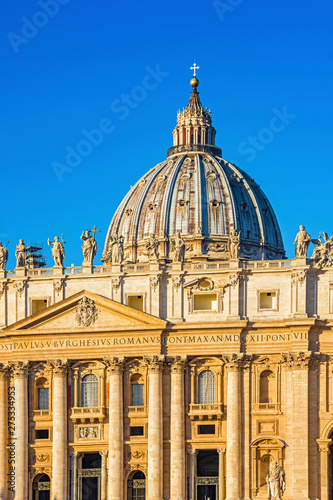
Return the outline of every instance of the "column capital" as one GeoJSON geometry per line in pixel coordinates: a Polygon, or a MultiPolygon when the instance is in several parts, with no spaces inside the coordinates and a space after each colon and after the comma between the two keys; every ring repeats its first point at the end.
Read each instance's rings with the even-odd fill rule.
{"type": "Polygon", "coordinates": [[[282,353],[281,358],[281,364],[285,366],[286,369],[299,370],[306,370],[310,368],[316,368],[319,362],[319,358],[320,354],[319,353],[315,353],[311,351],[305,352],[292,352],[282,353]]]}
{"type": "Polygon", "coordinates": [[[108,450],[103,450],[99,451],[99,453],[100,454],[102,458],[107,458],[108,454],[108,450]]]}
{"type": "Polygon", "coordinates": [[[155,355],[151,356],[143,356],[143,360],[146,365],[148,368],[148,373],[160,373],[163,368],[163,366],[165,362],[165,356],[163,355],[155,355]]]}
{"type": "Polygon", "coordinates": [[[68,359],[64,358],[60,359],[52,360],[48,360],[48,363],[50,367],[51,367],[53,371],[53,375],[56,377],[64,378],[67,374],[69,363],[68,359]]]}
{"type": "Polygon", "coordinates": [[[8,376],[8,372],[9,372],[11,368],[11,364],[8,362],[4,363],[0,363],[0,380],[7,380],[8,376]]]}
{"type": "Polygon", "coordinates": [[[198,452],[198,450],[196,449],[189,448],[191,449],[187,449],[187,453],[190,455],[196,455],[198,452]]]}
{"type": "Polygon", "coordinates": [[[222,356],[222,361],[224,361],[226,368],[228,372],[237,371],[238,371],[242,368],[246,368],[249,364],[252,358],[252,356],[246,355],[243,353],[234,353],[230,355],[226,355],[222,356]]]}
{"type": "Polygon", "coordinates": [[[317,441],[319,452],[325,453],[329,453],[330,451],[330,446],[333,442],[333,440],[331,439],[319,439],[315,440],[317,441]]]}
{"type": "Polygon", "coordinates": [[[168,358],[168,363],[170,366],[170,370],[172,374],[177,373],[183,373],[186,365],[187,357],[188,356],[176,356],[173,358],[168,358]]]}
{"type": "Polygon", "coordinates": [[[16,379],[24,378],[23,379],[28,377],[28,374],[30,362],[28,361],[18,361],[20,362],[13,363],[11,367],[13,374],[16,379]]]}
{"type": "Polygon", "coordinates": [[[217,449],[218,454],[221,454],[219,455],[224,454],[226,453],[226,448],[220,448],[222,449],[217,449]]]}
{"type": "Polygon", "coordinates": [[[107,356],[109,357],[104,357],[103,360],[108,370],[109,374],[120,373],[123,371],[125,361],[125,357],[123,356],[115,357],[117,356],[107,356]]]}

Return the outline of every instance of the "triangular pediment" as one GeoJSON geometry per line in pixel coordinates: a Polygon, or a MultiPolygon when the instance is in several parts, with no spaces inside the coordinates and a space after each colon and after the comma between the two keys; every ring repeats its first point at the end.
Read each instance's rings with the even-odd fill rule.
{"type": "Polygon", "coordinates": [[[23,331],[49,332],[98,331],[126,330],[141,329],[162,329],[166,327],[167,322],[159,318],[137,310],[96,294],[84,290],[37,313],[15,323],[2,330],[2,332],[18,332],[23,331]]]}

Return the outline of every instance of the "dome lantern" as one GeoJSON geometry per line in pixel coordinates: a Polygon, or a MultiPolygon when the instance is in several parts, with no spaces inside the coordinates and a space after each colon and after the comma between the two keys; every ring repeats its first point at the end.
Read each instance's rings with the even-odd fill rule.
{"type": "Polygon", "coordinates": [[[193,89],[191,93],[189,102],[187,107],[177,113],[177,125],[173,132],[173,147],[169,148],[167,152],[168,157],[180,152],[191,151],[204,151],[211,154],[222,156],[222,150],[215,146],[215,139],[216,131],[212,124],[211,110],[204,109],[201,103],[197,89],[199,85],[199,81],[196,76],[196,70],[200,68],[195,64],[190,68],[195,71],[190,83],[193,89]]]}

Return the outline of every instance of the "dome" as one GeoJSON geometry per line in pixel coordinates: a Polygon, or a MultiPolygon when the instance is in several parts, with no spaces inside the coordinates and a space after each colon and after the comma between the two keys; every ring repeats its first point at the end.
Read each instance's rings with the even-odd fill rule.
{"type": "Polygon", "coordinates": [[[222,158],[222,150],[215,145],[215,130],[212,126],[210,110],[202,108],[197,87],[193,87],[188,107],[178,112],[176,128],[173,133],[174,145],[167,151],[167,159],[148,171],[131,189],[119,206],[111,222],[106,239],[102,261],[106,260],[112,247],[112,241],[121,237],[124,249],[124,260],[128,262],[139,262],[147,259],[147,240],[153,237],[158,240],[159,251],[158,256],[160,261],[167,261],[172,257],[173,237],[180,234],[186,245],[185,259],[228,259],[228,239],[235,229],[240,235],[239,257],[253,260],[264,259],[280,259],[286,257],[280,230],[275,214],[267,198],[256,182],[238,167],[222,158]]]}

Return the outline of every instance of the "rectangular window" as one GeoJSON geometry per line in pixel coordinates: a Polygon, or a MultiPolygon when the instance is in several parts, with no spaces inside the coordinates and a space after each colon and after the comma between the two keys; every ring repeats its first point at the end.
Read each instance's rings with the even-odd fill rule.
{"type": "Polygon", "coordinates": [[[144,434],[144,427],[142,426],[130,426],[130,436],[143,436],[144,434]]]}
{"type": "Polygon", "coordinates": [[[143,295],[136,295],[138,296],[132,295],[134,296],[128,296],[128,306],[132,308],[140,311],[143,312],[143,295]]]}
{"type": "Polygon", "coordinates": [[[49,388],[39,388],[38,391],[38,409],[41,410],[48,410],[49,408],[49,388]]]}
{"type": "Polygon", "coordinates": [[[49,429],[39,429],[37,430],[36,431],[36,439],[49,439],[49,429]]]}
{"type": "Polygon", "coordinates": [[[47,301],[46,299],[43,299],[39,300],[32,300],[32,314],[39,312],[44,309],[47,308],[47,301]]]}
{"type": "Polygon", "coordinates": [[[194,311],[217,311],[217,294],[195,294],[194,297],[194,303],[193,305],[194,311]]]}
{"type": "Polygon", "coordinates": [[[142,384],[132,384],[132,406],[144,406],[144,385],[142,384]]]}
{"type": "Polygon", "coordinates": [[[274,291],[270,292],[260,292],[259,295],[259,309],[262,310],[276,310],[277,308],[277,293],[274,291]]]}
{"type": "Polygon", "coordinates": [[[198,434],[215,434],[215,425],[199,425],[198,428],[198,434]]]}

